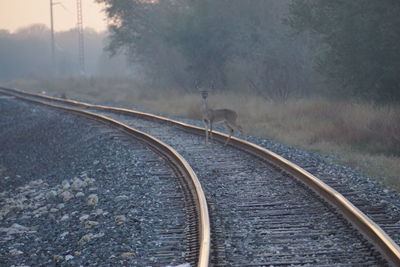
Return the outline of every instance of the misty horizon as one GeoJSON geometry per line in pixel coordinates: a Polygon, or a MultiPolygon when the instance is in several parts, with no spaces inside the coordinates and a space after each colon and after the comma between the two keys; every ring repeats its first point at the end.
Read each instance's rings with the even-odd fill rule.
{"type": "MultiPolygon", "coordinates": [[[[77,28],[64,31],[55,32],[55,61],[53,66],[51,54],[51,30],[46,24],[33,24],[29,26],[23,27],[14,33],[0,29],[0,56],[1,60],[0,69],[0,80],[7,80],[21,78],[30,78],[45,77],[50,74],[62,77],[80,75],[79,69],[78,40],[78,33],[77,28]]],[[[124,75],[129,72],[127,65],[126,57],[122,54],[113,57],[103,48],[107,45],[108,31],[99,32],[94,29],[89,27],[84,27],[85,75],[124,75]]]]}
{"type": "MultiPolygon", "coordinates": [[[[33,1],[19,0],[14,0],[12,1],[0,1],[0,21],[1,29],[5,29],[13,33],[17,31],[17,29],[26,27],[33,24],[44,24],[50,27],[50,15],[49,0],[37,0],[33,1]]],[[[66,31],[77,26],[77,14],[75,1],[68,1],[62,0],[60,1],[54,1],[53,7],[54,27],[55,32],[66,31]]],[[[84,27],[90,27],[100,31],[105,30],[107,26],[105,15],[102,10],[103,6],[93,0],[88,1],[83,1],[82,6],[84,27]]]]}
{"type": "MultiPolygon", "coordinates": [[[[6,32],[10,34],[17,34],[21,32],[31,28],[35,26],[39,26],[45,28],[49,31],[51,30],[49,26],[47,24],[43,23],[34,23],[23,26],[22,26],[16,29],[12,30],[5,28],[0,28],[0,32],[6,32]]],[[[84,25],[84,29],[87,30],[95,32],[100,34],[103,33],[108,33],[109,31],[106,27],[106,29],[99,30],[93,27],[84,25]]],[[[61,33],[73,31],[77,30],[77,26],[67,29],[59,30],[54,30],[54,33],[61,33]]]]}

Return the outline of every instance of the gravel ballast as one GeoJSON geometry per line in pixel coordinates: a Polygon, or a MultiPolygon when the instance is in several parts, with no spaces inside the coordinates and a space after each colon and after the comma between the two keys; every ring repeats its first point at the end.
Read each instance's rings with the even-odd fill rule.
{"type": "MultiPolygon", "coordinates": [[[[102,111],[101,113],[153,135],[172,146],[185,157],[197,174],[202,184],[209,202],[211,215],[211,224],[217,228],[212,228],[212,242],[218,250],[212,257],[211,261],[216,264],[245,266],[255,264],[263,265],[288,263],[297,264],[350,264],[366,264],[376,266],[383,266],[378,258],[370,257],[374,254],[364,239],[357,235],[356,231],[352,230],[344,220],[340,221],[341,216],[334,212],[330,206],[330,212],[321,206],[312,206],[322,201],[315,198],[315,194],[308,194],[302,189],[300,184],[294,183],[295,179],[282,176],[280,171],[239,150],[219,144],[211,144],[207,147],[204,146],[204,136],[192,135],[174,126],[139,118],[102,111]]],[[[308,163],[306,158],[302,163],[308,163]]]]}
{"type": "Polygon", "coordinates": [[[181,188],[172,170],[163,159],[142,144],[122,136],[118,131],[89,120],[68,113],[31,104],[2,96],[0,102],[0,266],[44,266],[57,264],[70,266],[91,265],[131,265],[135,266],[158,265],[157,251],[168,250],[172,260],[163,264],[183,264],[185,256],[185,242],[174,244],[172,249],[170,241],[160,240],[160,231],[183,229],[184,203],[175,201],[181,194],[181,188]],[[183,215],[171,216],[177,210],[183,211],[183,215]],[[167,193],[172,197],[164,197],[167,193]]]}
{"type": "MultiPolygon", "coordinates": [[[[275,152],[303,167],[332,186],[340,192],[344,189],[351,193],[343,194],[356,204],[363,202],[361,209],[376,221],[399,243],[399,233],[398,228],[400,220],[399,204],[400,200],[399,196],[396,192],[385,189],[377,183],[358,173],[353,170],[331,162],[331,157],[296,149],[278,144],[269,140],[251,137],[245,137],[249,140],[275,152]],[[374,213],[369,213],[371,207],[380,210],[380,214],[385,213],[387,216],[380,221],[380,215],[374,218],[374,213]],[[367,204],[364,203],[367,199],[367,204]]],[[[56,185],[62,187],[67,186],[66,182],[73,185],[75,176],[82,181],[93,176],[88,167],[71,176],[70,180],[62,180],[56,185]]],[[[24,231],[33,235],[36,229],[27,228],[22,228],[26,225],[15,225],[13,224],[8,227],[10,231],[24,231]]],[[[82,239],[83,244],[87,239],[92,240],[102,237],[90,235],[82,239]]],[[[183,146],[179,148],[184,156],[190,156],[190,151],[185,151],[183,146]]],[[[76,258],[71,258],[72,254],[68,254],[64,256],[64,261],[68,262],[76,258]]],[[[17,250],[9,250],[10,255],[23,255],[17,250]]],[[[15,174],[15,185],[11,185],[14,188],[22,174],[15,174]]],[[[7,167],[0,166],[0,174],[7,171],[7,167]]],[[[71,197],[68,193],[62,196],[63,201],[71,197]]],[[[88,222],[89,227],[96,226],[95,221],[88,222]]],[[[124,220],[123,216],[113,222],[116,223],[124,220]]],[[[96,202],[95,197],[91,200],[87,199],[86,204],[93,201],[96,202]]],[[[134,252],[128,252],[130,256],[133,257],[134,252]]],[[[37,186],[36,184],[41,182],[37,181],[31,186],[37,186]]],[[[7,188],[7,182],[5,182],[3,187],[7,188]]],[[[89,218],[84,217],[78,217],[84,220],[89,218]]],[[[95,181],[99,181],[96,177],[95,181]]],[[[22,181],[21,185],[25,185],[22,181]]],[[[11,176],[7,175],[8,179],[11,176]]],[[[90,182],[87,179],[86,183],[90,182]]],[[[188,122],[193,123],[193,121],[188,122]]]]}
{"type": "MultiPolygon", "coordinates": [[[[352,168],[336,162],[339,160],[340,155],[325,155],[315,152],[308,151],[284,145],[273,141],[251,136],[237,136],[265,148],[285,158],[303,168],[329,185],[347,198],[375,222],[386,231],[395,242],[400,246],[400,194],[394,190],[386,188],[381,184],[372,178],[352,168]],[[380,214],[385,214],[384,218],[380,214]]],[[[173,119],[202,127],[202,123],[192,120],[177,118],[173,119]]],[[[216,125],[215,129],[222,132],[227,132],[226,128],[216,125]]],[[[400,180],[400,173],[398,178],[400,180]]]]}
{"type": "MultiPolygon", "coordinates": [[[[347,198],[368,216],[382,227],[399,246],[400,244],[400,196],[399,192],[385,187],[375,179],[368,176],[353,168],[337,163],[340,159],[340,155],[328,155],[287,146],[274,141],[257,137],[245,135],[239,135],[236,133],[234,135],[265,148],[289,160],[303,168],[329,185],[347,198]],[[385,214],[386,216],[382,218],[379,214],[385,214]],[[374,214],[377,209],[379,210],[378,214],[374,214]],[[373,212],[368,211],[371,207],[373,212]]],[[[205,127],[201,121],[197,120],[186,119],[178,117],[169,117],[172,119],[201,127],[205,127]]],[[[220,124],[216,124],[213,128],[218,131],[228,133],[227,129],[220,124]]],[[[137,109],[142,112],[150,112],[147,110],[143,110],[137,109]]],[[[122,106],[125,108],[132,109],[131,107],[122,106]]],[[[102,105],[107,105],[107,103],[102,103],[102,105]]],[[[162,113],[157,115],[164,116],[162,113]]],[[[109,105],[113,107],[118,105],[109,105]]],[[[400,173],[398,178],[400,180],[400,173]]]]}

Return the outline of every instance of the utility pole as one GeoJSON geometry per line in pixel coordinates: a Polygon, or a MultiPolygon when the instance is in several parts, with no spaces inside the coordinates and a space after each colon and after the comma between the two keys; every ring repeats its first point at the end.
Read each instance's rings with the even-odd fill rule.
{"type": "MultiPolygon", "coordinates": [[[[79,71],[81,75],[85,75],[85,67],[84,46],[84,38],[83,21],[82,6],[82,2],[81,0],[77,0],[77,25],[78,37],[79,59],[79,71]]],[[[55,49],[54,27],[53,12],[53,6],[59,4],[66,9],[60,2],[55,2],[54,4],[53,0],[50,0],[50,14],[51,36],[51,46],[52,68],[54,74],[56,60],[55,49]]]]}
{"type": "Polygon", "coordinates": [[[82,4],[81,0],[77,0],[77,25],[78,33],[79,53],[79,62],[80,74],[83,75],[85,74],[85,66],[84,47],[84,36],[83,23],[82,4]]]}
{"type": "Polygon", "coordinates": [[[50,0],[50,16],[51,34],[51,52],[52,64],[51,68],[53,72],[54,71],[55,63],[55,47],[54,30],[53,13],[53,7],[54,5],[53,0],[50,0]]]}

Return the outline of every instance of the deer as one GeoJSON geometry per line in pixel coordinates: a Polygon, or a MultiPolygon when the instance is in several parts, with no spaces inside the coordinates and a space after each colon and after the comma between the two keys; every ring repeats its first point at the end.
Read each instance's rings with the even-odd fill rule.
{"type": "Polygon", "coordinates": [[[206,134],[205,144],[207,147],[208,143],[208,137],[212,138],[212,130],[213,124],[221,123],[225,123],[226,126],[229,130],[229,136],[224,144],[226,146],[230,140],[233,133],[237,129],[242,135],[242,127],[237,124],[236,121],[237,117],[238,117],[236,112],[232,110],[228,109],[210,109],[207,101],[208,95],[208,91],[201,91],[202,99],[202,116],[203,122],[205,126],[205,136],[206,134]]]}

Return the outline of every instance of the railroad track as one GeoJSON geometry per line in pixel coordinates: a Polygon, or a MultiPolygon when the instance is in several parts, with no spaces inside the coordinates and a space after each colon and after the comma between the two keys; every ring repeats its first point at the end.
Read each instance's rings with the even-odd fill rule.
{"type": "MultiPolygon", "coordinates": [[[[210,208],[212,232],[212,251],[210,263],[214,265],[236,265],[240,266],[257,265],[302,264],[333,265],[371,265],[380,266],[385,264],[400,265],[399,247],[373,222],[340,194],[302,169],[267,150],[236,138],[231,139],[231,146],[224,147],[218,142],[207,148],[203,146],[203,129],[156,116],[124,109],[99,106],[72,101],[64,102],[64,100],[12,91],[5,89],[7,93],[44,99],[95,111],[104,114],[156,136],[173,147],[185,157],[198,175],[205,189],[210,208]],[[350,223],[359,231],[354,231],[350,223]]],[[[217,133],[213,137],[218,141],[225,141],[226,135],[217,133]]]]}
{"type": "MultiPolygon", "coordinates": [[[[207,266],[209,254],[209,229],[207,204],[200,184],[196,175],[186,161],[176,151],[166,144],[143,132],[101,115],[68,107],[62,107],[34,100],[35,103],[62,110],[58,117],[76,115],[90,121],[86,122],[90,128],[101,128],[107,138],[122,139],[134,150],[136,158],[134,165],[144,165],[145,171],[144,177],[140,177],[141,173],[120,172],[126,179],[114,177],[109,181],[97,181],[97,185],[110,188],[110,183],[115,185],[111,189],[94,195],[97,187],[87,188],[89,183],[94,183],[85,172],[72,179],[62,181],[61,185],[53,185],[52,190],[44,191],[53,181],[34,180],[30,183],[21,179],[17,192],[9,186],[9,193],[3,192],[0,198],[0,214],[3,221],[0,225],[0,235],[4,233],[2,240],[0,263],[11,266],[15,257],[20,258],[19,263],[44,265],[67,261],[71,264],[94,264],[163,265],[188,263],[192,265],[207,266]],[[148,236],[140,238],[142,244],[137,249],[132,244],[129,249],[114,255],[115,259],[101,259],[108,256],[99,254],[97,261],[86,261],[79,250],[88,252],[85,246],[90,242],[97,242],[98,249],[102,250],[103,242],[99,241],[105,236],[109,239],[125,244],[129,248],[129,237],[135,240],[135,232],[147,227],[148,236]],[[63,256],[59,249],[48,246],[60,247],[56,244],[50,245],[48,240],[38,241],[41,237],[36,237],[47,230],[38,225],[40,217],[48,215],[55,226],[51,231],[64,233],[61,239],[50,243],[65,243],[64,239],[71,240],[75,255],[70,251],[63,256]],[[134,206],[139,205],[129,197],[131,186],[133,190],[142,183],[149,187],[144,197],[140,201],[146,202],[150,195],[157,199],[146,208],[154,214],[147,218],[141,218],[140,211],[135,211],[134,206]],[[112,217],[110,221],[99,217],[109,217],[114,211],[88,210],[89,204],[83,206],[78,199],[83,197],[89,190],[93,199],[100,199],[99,203],[103,202],[115,202],[114,210],[128,210],[128,213],[112,217]],[[77,214],[76,221],[87,229],[86,235],[68,239],[72,230],[62,223],[77,214]],[[6,250],[12,243],[33,242],[38,246],[44,246],[37,252],[32,250],[23,252],[17,249],[6,250]],[[51,198],[47,202],[43,199],[50,193],[59,191],[65,202],[56,204],[57,198],[51,198]],[[59,209],[67,210],[74,204],[82,209],[62,217],[59,209]],[[99,223],[108,228],[107,232],[93,233],[88,230],[96,228],[99,223]],[[111,197],[120,186],[125,194],[111,197]],[[81,210],[92,211],[92,214],[80,214],[81,210]],[[30,239],[19,234],[32,233],[30,239]],[[42,206],[42,214],[36,211],[37,206],[42,206]],[[21,201],[30,205],[21,206],[21,201]],[[75,197],[76,190],[81,194],[75,197]],[[35,260],[29,254],[35,254],[35,260]],[[34,220],[27,220],[27,215],[34,220]],[[124,239],[121,235],[128,235],[124,239]],[[146,252],[142,249],[147,246],[146,252]],[[52,209],[49,214],[48,209],[52,209]]],[[[26,132],[26,136],[32,135],[31,140],[39,141],[37,154],[50,153],[58,154],[43,139],[55,138],[51,133],[42,133],[37,137],[32,133],[26,132]]],[[[35,119],[37,109],[21,108],[18,112],[35,119]]],[[[36,167],[19,166],[17,171],[21,174],[31,171],[36,167]]],[[[32,164],[46,165],[45,160],[36,159],[32,164]]],[[[53,116],[45,125],[51,125],[55,122],[53,116]]],[[[7,101],[17,101],[12,99],[2,99],[2,106],[7,101]]],[[[126,166],[128,172],[133,172],[137,169],[126,166]]],[[[101,207],[97,200],[93,200],[96,207],[101,207]]],[[[81,139],[80,133],[72,139],[81,139]]],[[[72,244],[66,244],[67,250],[72,244]]],[[[6,187],[7,183],[2,184],[6,187]]]]}

